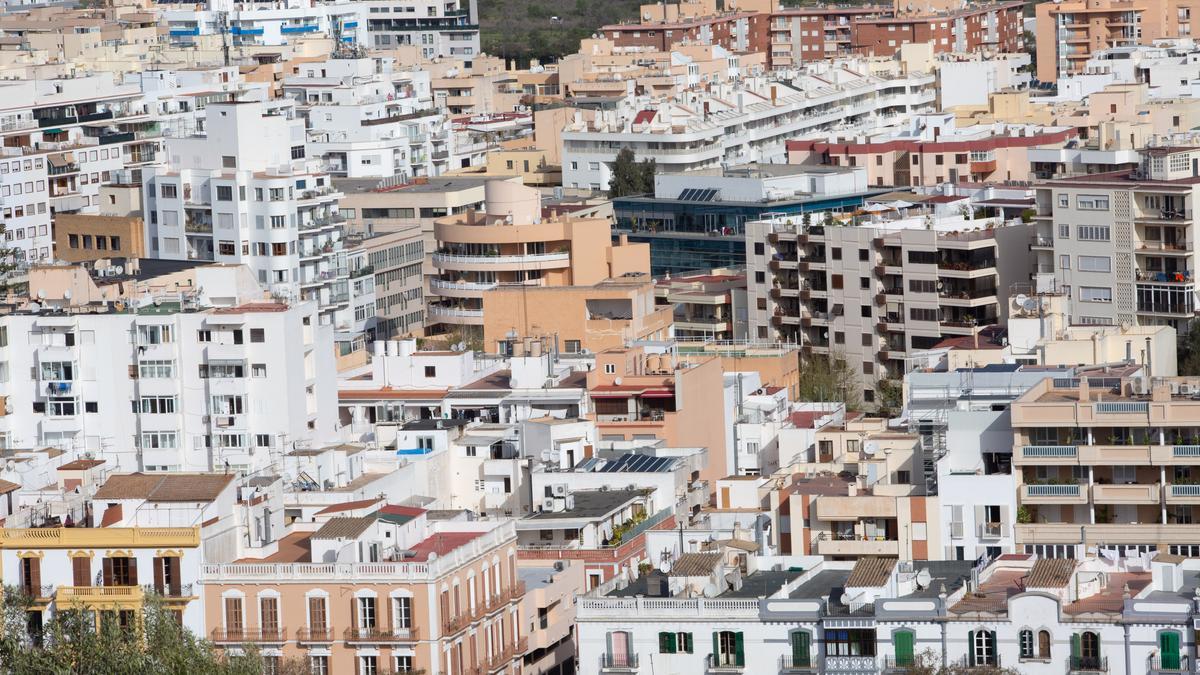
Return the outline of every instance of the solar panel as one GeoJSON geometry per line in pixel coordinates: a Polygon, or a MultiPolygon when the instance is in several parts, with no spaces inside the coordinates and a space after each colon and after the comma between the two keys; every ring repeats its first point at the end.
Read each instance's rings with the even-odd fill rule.
{"type": "Polygon", "coordinates": [[[668,472],[672,463],[672,458],[627,453],[616,459],[605,464],[598,472],[616,473],[621,472],[668,472]]]}

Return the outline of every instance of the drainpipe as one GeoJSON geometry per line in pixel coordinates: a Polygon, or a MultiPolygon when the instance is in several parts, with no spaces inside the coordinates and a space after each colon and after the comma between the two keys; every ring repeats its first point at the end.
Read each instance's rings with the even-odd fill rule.
{"type": "Polygon", "coordinates": [[[1124,624],[1124,646],[1125,668],[1125,673],[1132,673],[1131,664],[1130,624],[1124,624]]]}
{"type": "Polygon", "coordinates": [[[948,638],[947,629],[948,623],[945,619],[941,621],[941,656],[942,664],[948,665],[948,638]]]}

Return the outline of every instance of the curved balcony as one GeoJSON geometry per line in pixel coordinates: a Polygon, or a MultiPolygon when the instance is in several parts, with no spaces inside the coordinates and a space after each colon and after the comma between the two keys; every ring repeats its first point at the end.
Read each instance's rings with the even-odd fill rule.
{"type": "Polygon", "coordinates": [[[433,266],[442,269],[469,271],[500,270],[538,270],[567,268],[570,264],[570,254],[566,252],[517,255],[458,255],[442,253],[435,253],[432,257],[433,266]]]}
{"type": "Polygon", "coordinates": [[[476,282],[455,282],[435,278],[430,280],[429,285],[431,295],[446,297],[479,297],[482,292],[492,290],[498,286],[497,282],[480,283],[476,282]]]}
{"type": "Polygon", "coordinates": [[[483,224],[490,220],[494,222],[496,217],[487,217],[475,224],[439,222],[434,223],[434,237],[440,242],[469,244],[510,244],[520,242],[559,242],[569,239],[565,221],[545,221],[538,223],[516,224],[483,224]]]}
{"type": "Polygon", "coordinates": [[[461,325],[483,325],[483,309],[470,309],[452,308],[435,305],[430,305],[427,312],[430,319],[440,322],[445,323],[461,325]]]}

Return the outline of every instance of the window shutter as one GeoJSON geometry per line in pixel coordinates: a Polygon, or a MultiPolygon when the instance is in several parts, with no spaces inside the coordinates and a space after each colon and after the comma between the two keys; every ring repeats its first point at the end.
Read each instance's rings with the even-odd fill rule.
{"type": "Polygon", "coordinates": [[[165,558],[157,557],[153,559],[154,588],[156,593],[163,594],[164,592],[164,581],[163,566],[166,560],[165,558]]]}
{"type": "Polygon", "coordinates": [[[128,581],[130,586],[138,586],[137,561],[136,557],[130,557],[128,565],[129,575],[128,581]]]}
{"type": "Polygon", "coordinates": [[[661,632],[658,634],[659,650],[660,653],[668,653],[667,638],[669,634],[665,632],[661,632]]]}
{"type": "Polygon", "coordinates": [[[677,635],[673,632],[666,633],[667,639],[667,652],[672,654],[677,653],[677,635]]]}
{"type": "Polygon", "coordinates": [[[613,658],[613,654],[612,633],[606,633],[606,652],[607,658],[611,661],[613,658]]]}
{"type": "Polygon", "coordinates": [[[351,607],[351,627],[356,630],[359,625],[358,602],[358,598],[350,597],[351,607]]]}
{"type": "Polygon", "coordinates": [[[914,635],[911,631],[899,631],[894,634],[896,665],[905,667],[913,665],[914,635]]]}
{"type": "Polygon", "coordinates": [[[988,639],[988,647],[989,665],[999,665],[999,660],[997,636],[995,631],[990,631],[987,633],[988,639]]]}
{"type": "Polygon", "coordinates": [[[719,663],[720,647],[719,632],[713,632],[712,637],[712,656],[714,664],[719,663]]]}
{"type": "Polygon", "coordinates": [[[972,666],[976,665],[975,631],[968,631],[968,664],[972,666]]]}
{"type": "Polygon", "coordinates": [[[29,570],[30,584],[32,588],[32,595],[35,597],[41,597],[40,568],[40,558],[29,558],[29,570]]]}
{"type": "Polygon", "coordinates": [[[105,557],[102,562],[102,578],[104,586],[111,586],[112,584],[113,573],[112,566],[112,559],[105,557]]]}
{"type": "Polygon", "coordinates": [[[743,633],[740,631],[735,633],[736,666],[745,666],[744,655],[744,648],[743,633]]]}
{"type": "Polygon", "coordinates": [[[1073,634],[1071,637],[1071,649],[1072,667],[1076,666],[1080,657],[1081,651],[1081,639],[1079,634],[1073,634]]]}
{"type": "Polygon", "coordinates": [[[182,595],[181,590],[180,563],[180,558],[172,556],[165,558],[165,564],[170,571],[170,580],[169,587],[171,595],[176,596],[182,595]]]}

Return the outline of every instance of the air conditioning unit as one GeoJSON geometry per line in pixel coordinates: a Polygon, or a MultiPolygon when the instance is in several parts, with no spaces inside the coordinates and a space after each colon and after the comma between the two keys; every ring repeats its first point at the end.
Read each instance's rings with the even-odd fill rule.
{"type": "Polygon", "coordinates": [[[552,487],[552,492],[553,496],[558,497],[563,497],[567,496],[568,492],[568,484],[554,484],[552,487]]]}
{"type": "Polygon", "coordinates": [[[554,498],[549,498],[544,498],[542,505],[542,510],[549,512],[555,510],[556,502],[554,498]]]}

